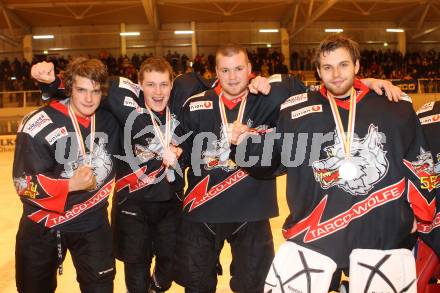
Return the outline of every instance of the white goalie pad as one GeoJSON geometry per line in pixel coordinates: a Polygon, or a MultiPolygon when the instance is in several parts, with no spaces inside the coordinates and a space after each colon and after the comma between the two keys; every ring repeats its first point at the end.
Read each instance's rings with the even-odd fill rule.
{"type": "Polygon", "coordinates": [[[365,293],[380,292],[396,292],[417,293],[417,283],[415,259],[410,250],[406,249],[384,250],[360,249],[354,249],[350,255],[350,273],[349,282],[350,292],[361,292],[365,293]]]}
{"type": "Polygon", "coordinates": [[[337,266],[335,262],[330,258],[317,252],[301,246],[289,241],[281,245],[276,254],[265,282],[264,293],[293,292],[316,293],[327,293],[334,273],[337,266]]]}

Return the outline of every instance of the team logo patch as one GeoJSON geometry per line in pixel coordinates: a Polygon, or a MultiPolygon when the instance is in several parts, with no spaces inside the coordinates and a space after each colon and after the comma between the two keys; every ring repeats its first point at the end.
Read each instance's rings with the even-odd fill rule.
{"type": "Polygon", "coordinates": [[[66,127],[60,127],[62,128],[57,128],[48,134],[45,138],[47,142],[51,145],[59,139],[68,135],[68,133],[66,127]]]}
{"type": "Polygon", "coordinates": [[[93,149],[93,153],[85,156],[79,155],[78,159],[77,161],[69,162],[65,164],[64,169],[60,176],[64,178],[71,178],[78,167],[83,165],[90,164],[94,174],[96,178],[96,187],[95,189],[99,188],[105,184],[107,177],[111,174],[113,167],[113,163],[111,159],[111,155],[107,151],[105,147],[106,143],[103,139],[100,139],[93,149]]]}
{"type": "Polygon", "coordinates": [[[32,136],[33,137],[48,125],[52,123],[53,123],[50,117],[43,111],[41,111],[29,119],[24,126],[22,131],[32,136]]]}
{"type": "Polygon", "coordinates": [[[282,77],[281,74],[274,74],[272,75],[268,78],[268,82],[271,83],[276,82],[280,82],[282,81],[282,77]]]}
{"type": "Polygon", "coordinates": [[[197,102],[191,102],[189,108],[190,106],[190,111],[206,110],[213,109],[213,105],[212,101],[199,101],[197,102]]]}
{"type": "Polygon", "coordinates": [[[431,102],[424,104],[420,109],[416,112],[417,114],[418,115],[425,112],[431,111],[433,109],[435,102],[431,102]]]}
{"type": "Polygon", "coordinates": [[[354,164],[357,176],[351,180],[346,180],[340,177],[339,170],[340,166],[344,163],[345,158],[342,144],[335,130],[334,137],[334,145],[328,146],[324,150],[327,154],[327,158],[312,163],[315,180],[320,183],[322,189],[328,189],[335,186],[353,195],[365,195],[380,181],[385,177],[389,167],[389,163],[386,157],[386,151],[383,150],[383,146],[381,142],[381,137],[377,127],[372,124],[369,127],[367,135],[363,138],[353,138],[351,149],[351,157],[350,162],[354,164]]]}
{"type": "Polygon", "coordinates": [[[220,139],[216,140],[212,143],[211,147],[205,151],[202,152],[202,159],[204,160],[205,166],[204,165],[205,170],[210,170],[220,168],[225,171],[228,172],[232,171],[238,168],[234,161],[229,158],[230,150],[230,145],[227,138],[222,128],[220,135],[220,139]]]}
{"type": "Polygon", "coordinates": [[[307,93],[303,93],[303,94],[292,96],[287,99],[280,107],[280,110],[282,110],[288,107],[302,103],[307,101],[308,100],[308,96],[307,93]]]}
{"type": "Polygon", "coordinates": [[[119,80],[119,88],[123,88],[129,90],[135,94],[138,97],[141,89],[140,86],[134,83],[128,79],[123,77],[120,77],[119,80]]]}
{"type": "Polygon", "coordinates": [[[315,104],[317,105],[313,105],[299,109],[300,110],[292,111],[291,114],[291,119],[296,119],[309,114],[314,113],[322,112],[322,105],[320,104],[315,104]]]}
{"type": "Polygon", "coordinates": [[[129,107],[136,108],[140,106],[134,101],[134,99],[128,96],[125,96],[124,101],[124,106],[128,106],[129,107]]]}
{"type": "Polygon", "coordinates": [[[16,188],[17,193],[21,196],[25,196],[32,199],[35,199],[39,194],[37,190],[37,184],[36,184],[31,180],[31,176],[24,176],[20,177],[16,177],[13,179],[15,188],[16,188]]]}
{"type": "Polygon", "coordinates": [[[432,115],[420,118],[420,123],[423,125],[429,124],[436,123],[440,122],[440,114],[434,114],[436,115],[432,115]]]}

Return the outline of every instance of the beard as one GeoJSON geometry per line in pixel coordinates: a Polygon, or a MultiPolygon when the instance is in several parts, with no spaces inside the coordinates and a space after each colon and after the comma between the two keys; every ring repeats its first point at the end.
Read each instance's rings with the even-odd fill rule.
{"type": "Polygon", "coordinates": [[[339,87],[334,85],[330,83],[325,85],[329,93],[330,92],[333,96],[337,97],[342,98],[350,95],[350,91],[353,86],[353,80],[348,80],[345,82],[340,86],[339,87]]]}

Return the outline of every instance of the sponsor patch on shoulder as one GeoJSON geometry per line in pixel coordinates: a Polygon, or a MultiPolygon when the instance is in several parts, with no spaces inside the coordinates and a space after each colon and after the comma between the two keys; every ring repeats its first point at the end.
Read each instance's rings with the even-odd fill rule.
{"type": "Polygon", "coordinates": [[[282,81],[282,77],[281,74],[275,74],[271,75],[268,79],[269,83],[277,82],[281,82],[282,81]]]}
{"type": "Polygon", "coordinates": [[[400,98],[401,100],[406,101],[412,103],[412,100],[410,96],[405,93],[403,93],[403,94],[400,98]]]}
{"type": "Polygon", "coordinates": [[[206,110],[213,109],[213,102],[211,101],[198,101],[196,102],[191,102],[189,106],[190,107],[190,111],[206,110]]]}
{"type": "Polygon", "coordinates": [[[308,100],[308,96],[307,93],[302,93],[304,94],[301,94],[289,97],[282,105],[281,103],[280,110],[286,109],[285,108],[305,102],[308,100]]]}
{"type": "Polygon", "coordinates": [[[434,114],[436,115],[432,115],[420,118],[420,123],[423,125],[429,124],[436,123],[440,122],[440,114],[434,114]]]}
{"type": "Polygon", "coordinates": [[[416,115],[418,115],[425,112],[431,111],[433,109],[435,102],[430,102],[428,103],[427,103],[420,107],[416,113],[418,114],[416,115]]]}
{"type": "Polygon", "coordinates": [[[135,102],[133,98],[128,96],[125,96],[124,101],[124,106],[126,106],[134,108],[136,108],[140,106],[135,102]]]}
{"type": "Polygon", "coordinates": [[[48,134],[45,138],[47,142],[51,145],[59,139],[68,135],[68,133],[66,127],[60,127],[62,128],[57,128],[48,134]]]}
{"type": "Polygon", "coordinates": [[[32,136],[33,137],[37,134],[48,125],[52,123],[54,123],[53,122],[46,112],[42,111],[41,111],[29,119],[25,124],[22,130],[23,132],[28,134],[32,136]]]}
{"type": "Polygon", "coordinates": [[[132,92],[138,97],[141,89],[139,85],[134,83],[130,80],[124,77],[119,77],[119,88],[123,88],[131,91],[132,92]]]}
{"type": "Polygon", "coordinates": [[[322,112],[322,105],[320,104],[315,104],[317,105],[313,105],[302,108],[298,110],[294,111],[291,112],[291,119],[296,119],[309,114],[314,113],[322,112]]]}

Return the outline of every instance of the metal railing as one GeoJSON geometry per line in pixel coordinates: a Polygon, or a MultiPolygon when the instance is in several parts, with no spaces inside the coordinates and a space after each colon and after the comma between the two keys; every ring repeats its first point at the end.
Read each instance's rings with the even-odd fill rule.
{"type": "Polygon", "coordinates": [[[39,106],[43,104],[43,102],[41,99],[41,92],[37,90],[33,90],[31,91],[4,91],[0,92],[0,108],[20,107],[39,106]]]}

